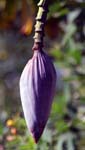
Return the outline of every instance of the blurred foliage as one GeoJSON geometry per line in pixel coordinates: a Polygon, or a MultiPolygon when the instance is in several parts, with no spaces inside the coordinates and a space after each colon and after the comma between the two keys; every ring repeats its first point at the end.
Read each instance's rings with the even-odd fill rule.
{"type": "Polygon", "coordinates": [[[28,150],[50,150],[48,149],[57,150],[72,150],[76,149],[83,150],[85,149],[85,86],[84,88],[85,82],[85,45],[85,2],[81,0],[70,0],[68,1],[64,0],[60,1],[58,0],[54,1],[50,0],[49,11],[46,25],[45,30],[46,35],[45,42],[45,48],[54,62],[57,74],[56,94],[49,119],[47,125],[41,138],[38,144],[36,145],[33,140],[28,131],[23,115],[21,106],[18,86],[19,82],[19,78],[22,70],[24,66],[32,54],[31,50],[33,33],[32,33],[34,21],[35,16],[37,9],[36,5],[39,0],[21,0],[14,1],[8,0],[0,0],[0,71],[0,133],[0,150],[28,150]]]}

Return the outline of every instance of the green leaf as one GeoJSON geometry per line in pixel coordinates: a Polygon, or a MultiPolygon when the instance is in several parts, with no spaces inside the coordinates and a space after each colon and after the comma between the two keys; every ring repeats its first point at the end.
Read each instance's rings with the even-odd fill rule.
{"type": "Polygon", "coordinates": [[[54,57],[55,58],[61,60],[59,59],[63,59],[63,52],[62,51],[57,49],[54,49],[50,51],[50,55],[54,57]]]}
{"type": "Polygon", "coordinates": [[[35,150],[36,148],[36,143],[35,145],[34,141],[31,136],[25,140],[23,144],[22,142],[20,146],[19,145],[19,150],[28,150],[26,149],[31,150],[35,150]]]}
{"type": "Polygon", "coordinates": [[[71,49],[73,50],[69,50],[67,54],[67,60],[73,64],[80,64],[81,60],[81,51],[79,50],[74,49],[76,50],[71,49]]]}
{"type": "Polygon", "coordinates": [[[59,133],[66,132],[69,128],[67,124],[68,123],[66,123],[62,120],[58,120],[57,124],[56,122],[56,127],[59,133]]]}
{"type": "Polygon", "coordinates": [[[4,128],[2,124],[0,122],[0,135],[4,134],[3,133],[4,128]]]}
{"type": "Polygon", "coordinates": [[[53,4],[49,6],[49,9],[48,18],[52,16],[53,14],[57,13],[58,18],[60,16],[62,16],[68,13],[68,9],[67,8],[63,8],[63,7],[65,4],[65,2],[58,2],[56,3],[57,2],[53,3],[53,4]]]}

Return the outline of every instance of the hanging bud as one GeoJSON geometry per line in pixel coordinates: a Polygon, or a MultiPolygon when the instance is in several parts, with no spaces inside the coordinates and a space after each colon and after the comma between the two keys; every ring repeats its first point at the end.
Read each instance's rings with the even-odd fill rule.
{"type": "Polygon", "coordinates": [[[22,73],[20,80],[20,92],[22,105],[26,121],[28,127],[30,132],[32,135],[36,143],[37,143],[43,131],[49,116],[50,111],[53,99],[55,93],[56,83],[56,73],[53,65],[49,57],[41,50],[35,50],[32,59],[29,60],[22,73]]]}

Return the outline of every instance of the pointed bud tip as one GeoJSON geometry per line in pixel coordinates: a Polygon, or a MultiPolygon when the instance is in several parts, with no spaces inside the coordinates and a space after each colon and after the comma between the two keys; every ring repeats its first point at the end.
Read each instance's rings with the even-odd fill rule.
{"type": "Polygon", "coordinates": [[[37,144],[43,132],[45,124],[42,128],[38,126],[38,128],[37,126],[35,131],[35,129],[31,130],[31,134],[33,138],[35,143],[37,144]]]}
{"type": "Polygon", "coordinates": [[[42,133],[40,135],[39,133],[37,134],[33,133],[35,132],[31,132],[31,134],[35,143],[36,144],[37,144],[40,138],[42,133]]]}

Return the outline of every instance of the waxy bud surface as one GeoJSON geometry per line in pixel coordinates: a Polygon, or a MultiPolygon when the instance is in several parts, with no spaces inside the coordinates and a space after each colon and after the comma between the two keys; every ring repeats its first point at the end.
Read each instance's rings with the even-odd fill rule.
{"type": "Polygon", "coordinates": [[[56,74],[55,69],[49,57],[44,51],[40,50],[36,50],[35,52],[34,50],[34,54],[32,58],[32,59],[29,60],[24,69],[21,76],[20,81],[20,92],[22,105],[24,113],[25,118],[26,120],[27,126],[35,141],[37,143],[43,131],[49,116],[50,111],[53,99],[55,93],[56,83],[56,74]]]}

